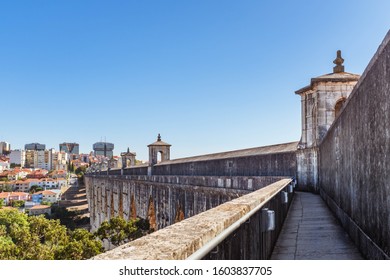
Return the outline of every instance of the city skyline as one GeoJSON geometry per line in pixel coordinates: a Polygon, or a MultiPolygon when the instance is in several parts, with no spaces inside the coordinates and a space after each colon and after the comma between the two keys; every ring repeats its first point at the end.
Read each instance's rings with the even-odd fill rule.
{"type": "Polygon", "coordinates": [[[57,150],[61,142],[79,142],[81,153],[89,153],[94,143],[104,139],[115,144],[114,154],[118,155],[129,148],[137,154],[137,159],[148,160],[147,145],[154,142],[160,132],[163,140],[172,145],[171,158],[177,158],[296,141],[300,140],[300,98],[293,93],[309,83],[311,78],[332,72],[334,58],[338,49],[342,50],[346,72],[361,74],[387,31],[390,21],[387,12],[390,4],[384,1],[365,2],[357,0],[353,5],[333,0],[325,4],[300,1],[283,5],[272,3],[221,1],[154,2],[150,3],[128,2],[107,3],[103,1],[68,1],[64,3],[33,3],[20,1],[1,4],[0,25],[7,27],[2,31],[4,43],[0,45],[0,91],[2,95],[2,111],[10,121],[4,121],[0,133],[0,140],[10,143],[12,149],[22,149],[26,143],[42,143],[57,150]]]}

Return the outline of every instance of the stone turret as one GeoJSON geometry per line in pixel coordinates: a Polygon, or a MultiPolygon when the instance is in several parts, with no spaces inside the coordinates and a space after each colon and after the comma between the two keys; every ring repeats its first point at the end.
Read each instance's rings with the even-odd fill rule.
{"type": "Polygon", "coordinates": [[[171,145],[161,140],[161,136],[162,135],[158,134],[157,141],[149,145],[148,144],[149,152],[149,166],[152,166],[158,163],[158,155],[160,152],[161,156],[161,162],[165,161],[170,159],[170,149],[171,145]]]}
{"type": "Polygon", "coordinates": [[[317,191],[318,173],[318,163],[317,154],[319,145],[328,130],[336,118],[340,113],[346,100],[359,79],[360,75],[345,72],[344,65],[344,60],[341,56],[341,52],[339,49],[336,59],[332,62],[337,65],[333,69],[334,72],[311,79],[311,84],[294,92],[301,96],[301,107],[302,125],[301,138],[297,155],[298,175],[298,183],[300,188],[310,190],[317,191]]]}
{"type": "Polygon", "coordinates": [[[132,166],[134,166],[136,162],[135,157],[136,157],[136,153],[134,152],[130,152],[130,150],[128,147],[127,152],[125,152],[121,153],[122,163],[122,168],[126,168],[132,166]]]}

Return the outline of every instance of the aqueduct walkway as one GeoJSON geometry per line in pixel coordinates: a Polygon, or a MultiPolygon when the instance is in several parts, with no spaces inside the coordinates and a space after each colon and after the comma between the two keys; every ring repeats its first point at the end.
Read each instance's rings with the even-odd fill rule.
{"type": "Polygon", "coordinates": [[[362,256],[347,234],[333,215],[319,195],[302,192],[296,192],[291,206],[273,252],[271,259],[297,260],[302,259],[319,260],[362,259],[362,256]]]}
{"type": "Polygon", "coordinates": [[[151,234],[123,245],[105,253],[94,257],[94,259],[163,259],[167,260],[179,259],[234,260],[255,259],[307,259],[312,260],[363,259],[357,248],[319,195],[303,192],[294,192],[295,183],[290,179],[282,179],[265,187],[222,204],[161,229],[151,234]]]}

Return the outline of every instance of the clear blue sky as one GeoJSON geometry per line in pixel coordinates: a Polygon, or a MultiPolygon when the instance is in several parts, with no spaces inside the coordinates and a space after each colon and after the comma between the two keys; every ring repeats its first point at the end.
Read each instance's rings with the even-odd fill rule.
{"type": "Polygon", "coordinates": [[[342,49],[346,71],[361,74],[390,27],[390,1],[241,1],[215,0],[157,1],[86,1],[80,0],[48,1],[1,1],[0,8],[0,94],[1,114],[0,141],[10,141],[12,148],[23,148],[25,143],[38,142],[57,149],[60,142],[78,142],[82,152],[90,152],[93,143],[105,138],[116,145],[114,152],[118,154],[129,147],[137,153],[139,159],[148,159],[147,145],[155,141],[157,134],[161,133],[163,140],[172,144],[171,157],[175,158],[300,140],[300,99],[293,91],[309,84],[310,78],[331,72],[336,50],[342,49]]]}

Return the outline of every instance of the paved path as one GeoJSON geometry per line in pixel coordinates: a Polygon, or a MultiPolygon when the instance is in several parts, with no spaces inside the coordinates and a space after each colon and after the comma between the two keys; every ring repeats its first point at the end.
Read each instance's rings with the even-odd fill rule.
{"type": "Polygon", "coordinates": [[[356,259],[362,259],[361,255],[339,223],[327,207],[325,203],[320,196],[310,193],[296,192],[292,204],[277,242],[272,255],[271,259],[298,260],[338,260],[345,259],[349,260],[356,259]]]}

